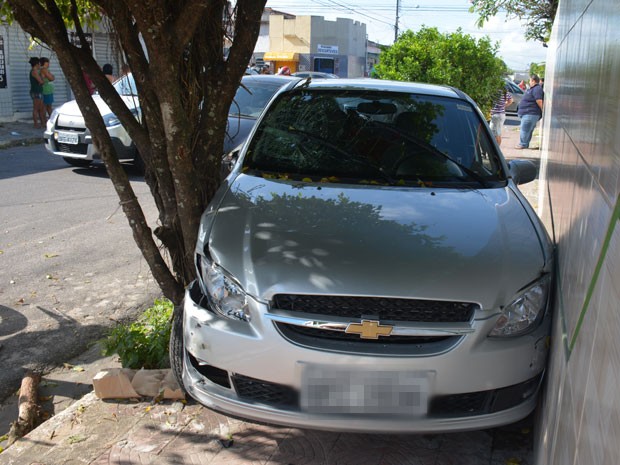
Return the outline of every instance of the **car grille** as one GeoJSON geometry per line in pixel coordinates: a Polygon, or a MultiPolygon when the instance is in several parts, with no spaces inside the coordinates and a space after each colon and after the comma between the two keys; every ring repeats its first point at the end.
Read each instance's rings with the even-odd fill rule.
{"type": "MultiPolygon", "coordinates": [[[[542,373],[520,384],[498,389],[441,396],[436,396],[431,400],[427,416],[431,418],[454,417],[462,417],[489,414],[515,407],[535,395],[539,388],[543,375],[542,373]]],[[[238,396],[246,400],[273,406],[275,408],[291,410],[300,410],[299,393],[291,387],[236,374],[231,377],[238,396]]]]}
{"type": "Polygon", "coordinates": [[[59,152],[79,154],[83,154],[83,155],[87,154],[88,144],[80,143],[76,144],[56,143],[59,152]]]}
{"type": "Polygon", "coordinates": [[[84,127],[75,127],[58,125],[54,128],[57,130],[69,131],[74,132],[84,133],[86,130],[86,128],[84,127]]]}
{"type": "Polygon", "coordinates": [[[349,334],[344,332],[316,329],[316,328],[293,325],[282,323],[276,323],[277,327],[286,332],[290,332],[312,337],[322,338],[336,340],[359,342],[366,344],[423,344],[433,342],[437,342],[451,338],[453,336],[389,336],[389,338],[381,337],[377,339],[360,339],[359,334],[349,334]]]}
{"type": "Polygon", "coordinates": [[[273,405],[280,407],[297,407],[299,402],[297,391],[290,387],[260,380],[237,374],[232,376],[233,385],[239,397],[261,403],[273,405]]]}
{"type": "MultiPolygon", "coordinates": [[[[321,316],[327,319],[331,317],[348,318],[353,322],[358,322],[362,319],[375,319],[385,324],[400,322],[429,323],[455,323],[470,322],[478,305],[470,303],[394,298],[279,294],[274,296],[271,305],[272,309],[294,313],[302,313],[321,316]]],[[[293,343],[322,350],[367,354],[398,355],[430,355],[447,351],[461,340],[462,336],[392,336],[375,339],[362,339],[359,335],[326,330],[310,326],[302,326],[278,322],[276,326],[282,335],[293,343]]]]}
{"type": "Polygon", "coordinates": [[[274,296],[271,306],[274,309],[316,314],[327,316],[335,316],[356,319],[372,316],[382,322],[389,321],[398,321],[434,323],[470,322],[478,305],[472,303],[437,301],[395,298],[306,295],[279,294],[274,296]]]}
{"type": "Polygon", "coordinates": [[[537,392],[541,382],[543,373],[522,383],[499,389],[493,390],[475,392],[442,396],[436,396],[431,402],[429,409],[429,416],[435,417],[448,416],[466,416],[488,414],[497,412],[517,406],[529,398],[537,392]]]}

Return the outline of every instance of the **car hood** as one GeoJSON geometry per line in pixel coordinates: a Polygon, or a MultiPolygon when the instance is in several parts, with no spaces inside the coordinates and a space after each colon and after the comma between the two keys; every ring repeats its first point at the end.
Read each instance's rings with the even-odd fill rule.
{"type": "Polygon", "coordinates": [[[540,276],[545,260],[540,240],[530,218],[516,195],[509,187],[479,190],[351,186],[271,180],[240,174],[223,197],[212,223],[208,243],[211,256],[240,282],[248,293],[267,302],[276,293],[365,295],[477,302],[485,309],[496,308],[511,301],[517,291],[540,276]]]}
{"type": "MultiPolygon", "coordinates": [[[[72,100],[61,105],[58,109],[58,113],[63,116],[82,118],[82,114],[76,100],[72,100]]],[[[106,115],[113,112],[99,95],[93,95],[92,97],[101,115],[106,115]]],[[[129,109],[137,108],[139,105],[137,97],[127,96],[121,96],[129,109]]]]}

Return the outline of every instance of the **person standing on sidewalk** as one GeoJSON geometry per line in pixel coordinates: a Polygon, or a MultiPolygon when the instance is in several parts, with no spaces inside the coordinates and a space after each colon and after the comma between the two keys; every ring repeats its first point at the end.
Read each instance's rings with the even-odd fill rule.
{"type": "Polygon", "coordinates": [[[46,119],[42,93],[43,80],[40,73],[40,61],[38,57],[32,57],[28,60],[31,66],[31,70],[29,74],[30,86],[30,95],[33,102],[33,118],[34,128],[44,128],[46,119]]]}
{"type": "Polygon", "coordinates": [[[491,116],[490,127],[498,144],[501,145],[502,137],[502,130],[506,117],[506,107],[510,105],[513,101],[512,95],[509,92],[507,87],[504,87],[504,89],[500,90],[491,110],[491,116]]]}
{"type": "Polygon", "coordinates": [[[55,79],[54,75],[53,75],[49,69],[49,65],[50,63],[48,57],[40,57],[40,74],[44,82],[42,88],[43,101],[46,114],[48,119],[51,115],[52,111],[52,105],[54,101],[54,87],[52,83],[55,79]]]}
{"type": "Polygon", "coordinates": [[[542,114],[544,97],[544,92],[540,84],[540,78],[534,74],[530,78],[530,87],[523,96],[519,105],[518,114],[521,120],[520,127],[520,143],[515,147],[517,150],[528,148],[535,128],[538,121],[542,118],[542,114]]]}

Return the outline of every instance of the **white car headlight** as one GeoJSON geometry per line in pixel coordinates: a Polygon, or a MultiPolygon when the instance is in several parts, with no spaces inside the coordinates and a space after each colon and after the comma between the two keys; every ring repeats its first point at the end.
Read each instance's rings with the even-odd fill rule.
{"type": "Polygon", "coordinates": [[[503,308],[501,314],[492,330],[489,334],[490,337],[508,337],[521,335],[531,329],[532,325],[534,325],[544,313],[547,306],[551,279],[550,275],[546,273],[543,277],[520,292],[510,304],[503,308]]]}
{"type": "Polygon", "coordinates": [[[238,282],[224,271],[221,267],[211,261],[203,255],[197,255],[197,266],[199,274],[198,281],[203,293],[209,300],[212,309],[220,315],[231,319],[249,322],[250,316],[248,307],[247,296],[238,282]]]}

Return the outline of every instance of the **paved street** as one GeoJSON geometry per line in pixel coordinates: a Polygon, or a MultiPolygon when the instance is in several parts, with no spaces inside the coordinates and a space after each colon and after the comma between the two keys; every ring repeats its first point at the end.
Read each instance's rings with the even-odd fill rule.
{"type": "MultiPolygon", "coordinates": [[[[0,149],[0,355],[4,366],[0,373],[0,400],[16,390],[25,368],[49,369],[80,353],[117,320],[135,315],[138,309],[160,294],[133,240],[124,213],[118,208],[118,199],[103,167],[84,169],[71,168],[60,158],[49,155],[41,145],[0,149]]],[[[138,196],[149,200],[148,188],[141,178],[133,177],[132,184],[138,196]]],[[[149,201],[147,213],[151,219],[155,216],[155,207],[149,201]]]]}

